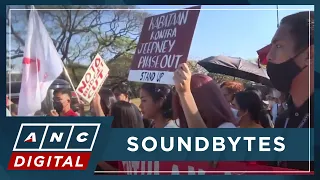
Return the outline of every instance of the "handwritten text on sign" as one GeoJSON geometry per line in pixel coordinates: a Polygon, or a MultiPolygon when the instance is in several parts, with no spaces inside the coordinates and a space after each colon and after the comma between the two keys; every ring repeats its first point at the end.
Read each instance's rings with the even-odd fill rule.
{"type": "Polygon", "coordinates": [[[99,54],[98,53],[89,67],[81,81],[76,90],[76,94],[77,92],[85,101],[89,103],[91,102],[93,98],[95,93],[99,91],[101,87],[108,75],[109,71],[109,69],[102,58],[101,58],[99,54]]]}
{"type": "Polygon", "coordinates": [[[196,25],[200,10],[193,10],[196,9],[200,9],[200,6],[196,6],[185,10],[181,10],[163,14],[146,18],[132,64],[129,76],[130,81],[148,82],[166,84],[173,84],[173,72],[177,69],[178,65],[187,61],[187,59],[194,31],[196,25]]]}

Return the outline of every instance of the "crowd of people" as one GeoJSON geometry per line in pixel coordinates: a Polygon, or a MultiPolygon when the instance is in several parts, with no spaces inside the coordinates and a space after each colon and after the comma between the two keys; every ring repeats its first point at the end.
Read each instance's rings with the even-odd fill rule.
{"type": "MultiPolygon", "coordinates": [[[[178,68],[174,73],[174,86],[145,83],[140,87],[140,96],[141,102],[139,107],[131,103],[128,86],[121,84],[109,90],[103,89],[96,94],[90,105],[90,112],[92,116],[114,116],[112,128],[304,128],[313,127],[313,115],[309,115],[309,100],[311,104],[311,114],[313,114],[313,73],[311,73],[310,86],[311,97],[309,94],[309,70],[314,71],[313,44],[314,22],[314,15],[311,11],[311,20],[309,20],[309,12],[300,12],[283,18],[277,31],[274,36],[271,49],[268,55],[267,71],[274,88],[266,95],[256,88],[251,87],[247,88],[240,82],[232,81],[224,82],[219,85],[209,76],[201,74],[192,74],[187,64],[180,64],[178,68]],[[309,23],[311,27],[311,41],[309,45],[309,23]]],[[[84,111],[74,112],[71,107],[71,94],[68,90],[59,89],[54,92],[54,110],[48,116],[81,116],[84,111]]],[[[270,162],[271,165],[303,170],[308,170],[308,162],[293,162],[270,162]]],[[[118,167],[118,162],[99,162],[97,169],[103,170],[116,171],[118,167]]],[[[311,168],[313,169],[313,162],[311,168]]]]}

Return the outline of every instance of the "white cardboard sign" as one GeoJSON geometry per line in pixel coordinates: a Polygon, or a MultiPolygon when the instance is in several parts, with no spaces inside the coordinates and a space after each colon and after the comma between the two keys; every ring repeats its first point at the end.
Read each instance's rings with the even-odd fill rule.
{"type": "Polygon", "coordinates": [[[88,103],[89,103],[93,100],[95,93],[99,92],[100,89],[104,82],[108,76],[109,72],[109,69],[99,54],[97,54],[87,70],[78,86],[76,90],[76,92],[82,99],[88,103]]]}

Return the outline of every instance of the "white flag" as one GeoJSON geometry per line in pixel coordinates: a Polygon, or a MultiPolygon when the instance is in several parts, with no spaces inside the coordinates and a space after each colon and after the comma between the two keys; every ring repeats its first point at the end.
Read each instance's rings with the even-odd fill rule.
{"type": "Polygon", "coordinates": [[[19,97],[18,112],[18,116],[33,116],[35,112],[41,109],[41,103],[45,98],[47,94],[48,89],[54,80],[62,73],[63,69],[62,62],[58,53],[49,35],[36,10],[32,9],[29,14],[28,31],[25,43],[24,56],[23,60],[22,81],[20,93],[19,97]]]}

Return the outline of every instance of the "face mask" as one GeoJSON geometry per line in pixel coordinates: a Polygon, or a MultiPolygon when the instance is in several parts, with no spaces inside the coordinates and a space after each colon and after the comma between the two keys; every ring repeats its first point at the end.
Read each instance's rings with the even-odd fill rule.
{"type": "Polygon", "coordinates": [[[53,106],[55,110],[59,113],[62,112],[63,108],[63,106],[61,102],[57,101],[58,102],[53,102],[53,106]]]}
{"type": "Polygon", "coordinates": [[[247,112],[240,116],[238,111],[237,118],[238,116],[238,121],[240,122],[243,117],[247,114],[247,112]]]}
{"type": "Polygon", "coordinates": [[[237,117],[238,111],[239,110],[232,108],[231,109],[233,114],[236,119],[237,121],[238,119],[238,115],[237,117]]]}
{"type": "Polygon", "coordinates": [[[295,56],[296,57],[291,58],[287,61],[279,64],[276,64],[268,62],[267,67],[267,72],[271,82],[274,87],[278,90],[282,92],[289,92],[293,79],[303,70],[298,67],[294,61],[294,60],[300,53],[295,56]]]}

